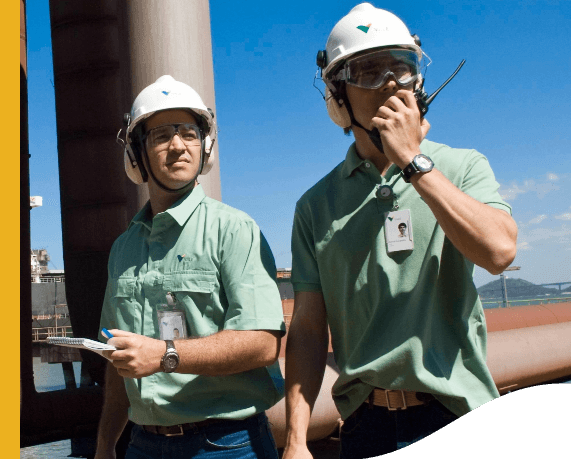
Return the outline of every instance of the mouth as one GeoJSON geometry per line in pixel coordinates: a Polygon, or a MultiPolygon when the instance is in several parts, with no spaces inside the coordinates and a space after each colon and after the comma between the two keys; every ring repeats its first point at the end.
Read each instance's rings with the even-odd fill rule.
{"type": "Polygon", "coordinates": [[[179,158],[178,158],[166,163],[167,168],[168,167],[179,164],[184,163],[189,163],[191,162],[187,159],[183,157],[179,158]]]}

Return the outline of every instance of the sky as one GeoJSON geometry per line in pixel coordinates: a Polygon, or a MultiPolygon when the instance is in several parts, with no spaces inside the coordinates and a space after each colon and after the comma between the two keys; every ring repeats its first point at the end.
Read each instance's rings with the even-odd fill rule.
{"type": "MultiPolygon", "coordinates": [[[[412,32],[420,36],[424,50],[433,60],[426,73],[426,90],[431,93],[452,73],[463,58],[467,64],[431,105],[427,118],[432,126],[427,138],[453,147],[477,149],[487,157],[500,185],[500,193],[513,209],[513,215],[519,227],[518,254],[513,264],[522,268],[508,276],[536,283],[571,282],[571,131],[569,127],[571,99],[571,62],[568,26],[571,20],[571,1],[438,1],[426,0],[373,3],[400,16],[412,32]]],[[[313,86],[316,52],[324,47],[331,28],[357,3],[348,1],[232,2],[212,0],[210,6],[222,196],[224,202],[246,212],[256,220],[269,242],[279,268],[291,268],[290,234],[296,199],[343,160],[353,138],[346,136],[328,117],[322,97],[313,86]]],[[[31,195],[43,196],[43,207],[31,210],[32,248],[46,248],[51,256],[50,269],[63,269],[53,86],[48,1],[28,0],[28,59],[31,195]]],[[[475,277],[477,287],[498,278],[477,267],[475,277]]]]}

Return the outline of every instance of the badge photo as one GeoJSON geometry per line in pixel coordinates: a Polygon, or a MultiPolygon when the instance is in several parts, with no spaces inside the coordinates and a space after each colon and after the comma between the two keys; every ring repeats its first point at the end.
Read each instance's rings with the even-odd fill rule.
{"type": "Polygon", "coordinates": [[[414,245],[410,210],[406,209],[406,210],[393,211],[385,213],[385,238],[387,246],[387,253],[409,250],[413,250],[414,245]]]}

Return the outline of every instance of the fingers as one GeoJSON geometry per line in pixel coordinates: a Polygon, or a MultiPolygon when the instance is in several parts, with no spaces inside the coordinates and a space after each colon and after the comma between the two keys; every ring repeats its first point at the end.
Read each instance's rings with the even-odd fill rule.
{"type": "Polygon", "coordinates": [[[431,127],[430,123],[424,118],[421,119],[421,123],[422,139],[424,139],[425,138],[431,127]]]}

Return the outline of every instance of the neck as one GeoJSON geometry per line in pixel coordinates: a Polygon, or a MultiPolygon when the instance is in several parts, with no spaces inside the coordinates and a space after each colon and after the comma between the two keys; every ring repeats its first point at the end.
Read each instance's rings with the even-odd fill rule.
{"type": "Polygon", "coordinates": [[[367,133],[362,129],[353,125],[352,129],[355,139],[357,152],[360,158],[370,161],[377,169],[381,175],[384,175],[392,163],[386,156],[377,149],[370,139],[367,133]]]}
{"type": "MultiPolygon", "coordinates": [[[[157,186],[151,178],[148,183],[150,203],[153,217],[159,213],[163,212],[169,208],[186,193],[190,190],[189,189],[179,193],[171,193],[164,190],[157,186]]],[[[196,180],[190,189],[194,189],[198,184],[196,180]]]]}

